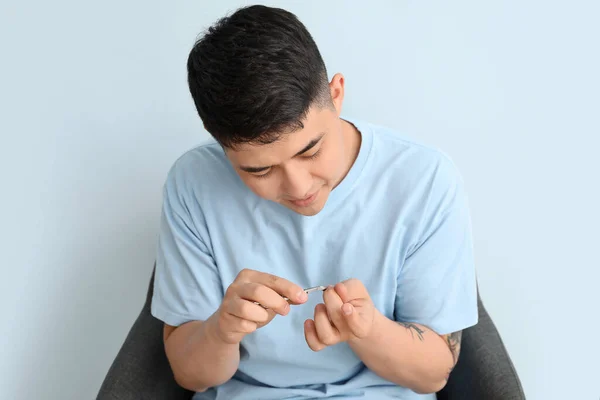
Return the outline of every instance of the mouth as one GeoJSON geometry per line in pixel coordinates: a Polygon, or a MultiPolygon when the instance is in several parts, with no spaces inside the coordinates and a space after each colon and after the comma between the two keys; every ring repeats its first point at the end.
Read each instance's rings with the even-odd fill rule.
{"type": "Polygon", "coordinates": [[[297,200],[289,200],[291,201],[289,202],[298,207],[306,207],[313,203],[315,200],[319,192],[319,190],[317,190],[317,191],[303,199],[297,200]]]}

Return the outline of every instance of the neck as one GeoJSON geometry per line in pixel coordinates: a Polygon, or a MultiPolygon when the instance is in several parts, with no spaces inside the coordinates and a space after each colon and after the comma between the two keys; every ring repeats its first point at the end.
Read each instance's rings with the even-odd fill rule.
{"type": "Polygon", "coordinates": [[[359,131],[355,127],[354,125],[342,119],[341,121],[342,125],[342,133],[344,140],[346,161],[344,167],[344,172],[336,186],[344,179],[352,167],[355,161],[358,156],[360,150],[362,137],[359,131]]]}

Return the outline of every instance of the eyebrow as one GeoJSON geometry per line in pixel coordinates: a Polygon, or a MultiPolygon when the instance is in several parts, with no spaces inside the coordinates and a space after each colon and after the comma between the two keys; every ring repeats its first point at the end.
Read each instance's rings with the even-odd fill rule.
{"type": "MultiPolygon", "coordinates": [[[[296,157],[308,151],[318,144],[324,136],[326,134],[322,132],[319,136],[311,140],[306,146],[296,153],[293,157],[296,157]]],[[[262,166],[258,167],[252,166],[239,166],[240,169],[247,172],[254,173],[261,172],[268,169],[273,166],[262,166]]]]}

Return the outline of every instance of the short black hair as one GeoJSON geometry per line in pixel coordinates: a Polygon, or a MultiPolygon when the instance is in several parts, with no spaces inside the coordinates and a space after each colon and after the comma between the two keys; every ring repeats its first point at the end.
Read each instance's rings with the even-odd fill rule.
{"type": "Polygon", "coordinates": [[[191,95],[205,128],[222,146],[232,148],[242,143],[265,144],[274,142],[283,134],[301,129],[309,108],[315,103],[323,106],[332,105],[329,89],[326,67],[316,44],[307,29],[294,14],[282,9],[256,5],[239,9],[229,16],[222,18],[209,28],[193,47],[187,60],[188,83],[191,95]]]}

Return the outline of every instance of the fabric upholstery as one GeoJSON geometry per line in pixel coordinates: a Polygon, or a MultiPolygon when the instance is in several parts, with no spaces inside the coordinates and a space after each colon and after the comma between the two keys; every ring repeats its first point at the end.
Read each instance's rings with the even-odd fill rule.
{"type": "Polygon", "coordinates": [[[479,320],[478,324],[463,331],[459,360],[446,386],[436,397],[441,400],[468,400],[472,399],[493,400],[520,400],[525,398],[522,386],[516,371],[508,353],[494,324],[478,296],[479,320]]]}

